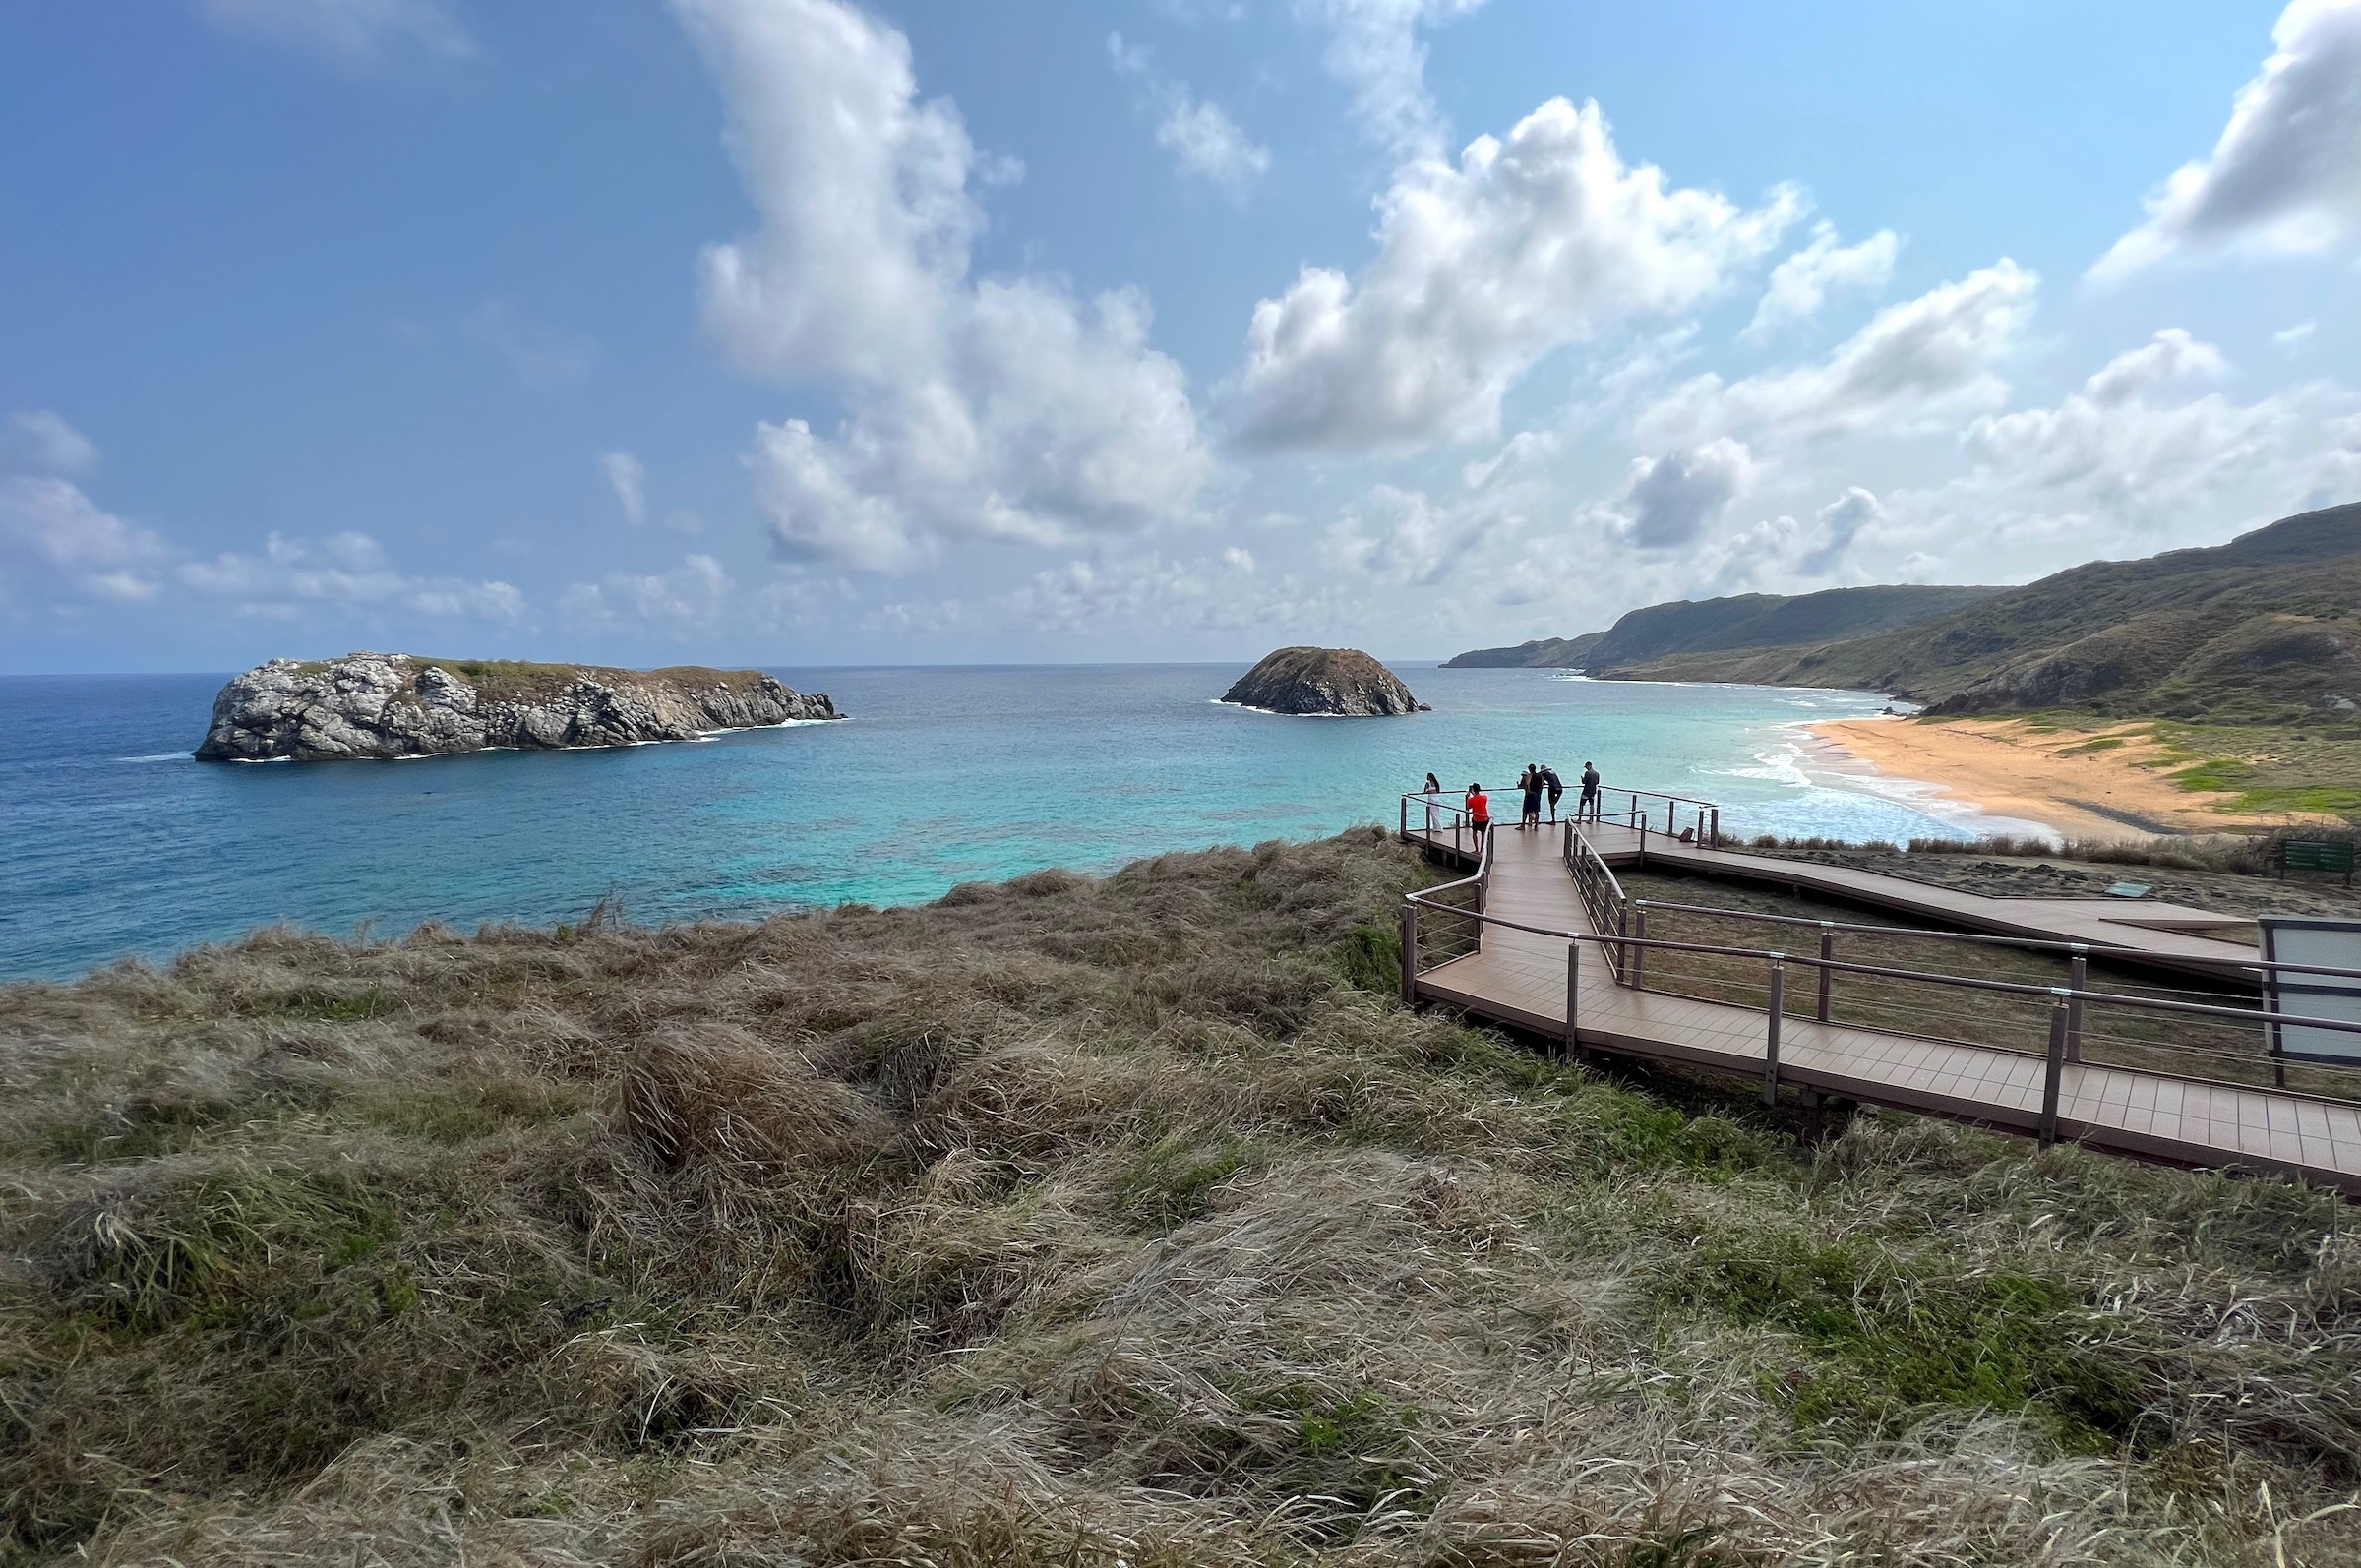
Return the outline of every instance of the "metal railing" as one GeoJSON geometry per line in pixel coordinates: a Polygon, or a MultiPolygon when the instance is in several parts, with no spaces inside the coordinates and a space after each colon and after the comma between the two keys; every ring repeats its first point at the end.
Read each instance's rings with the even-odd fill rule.
{"type": "MultiPolygon", "coordinates": [[[[1658,832],[1675,840],[1713,848],[1721,847],[1720,807],[1713,802],[1644,790],[1603,789],[1599,801],[1586,811],[1577,792],[1572,808],[1560,802],[1567,822],[1589,821],[1622,826],[1641,833],[1658,832]]],[[[1406,840],[1423,821],[1433,834],[1453,833],[1459,853],[1468,853],[1464,804],[1448,795],[1414,792],[1401,795],[1399,828],[1406,840]],[[1438,819],[1451,813],[1450,820],[1438,819]]],[[[1492,820],[1497,821],[1505,809],[1519,804],[1519,791],[1506,787],[1492,794],[1492,820]]]]}
{"type": "MultiPolygon", "coordinates": [[[[2044,1058],[2042,1107],[2034,1126],[2044,1148],[2056,1140],[2070,1039],[2079,1008],[2109,1007],[2163,1016],[2234,1020],[2246,1029],[2291,1024],[2361,1036],[2361,1021],[2120,995],[2075,986],[2042,986],[1798,955],[1780,950],[1672,940],[1632,932],[1573,932],[1543,927],[1441,904],[1432,895],[1489,878],[1488,852],[1482,872],[1460,882],[1404,896],[1404,998],[1414,1006],[1421,998],[1420,980],[1430,971],[1421,958],[1420,912],[1471,920],[1480,930],[1502,929],[1564,941],[1568,952],[1564,1043],[1580,1050],[1580,955],[1585,944],[1595,946],[1613,971],[1616,953],[1623,954],[1623,984],[1644,987],[1643,954],[1711,955],[1761,965],[1769,999],[1757,1010],[1765,1014],[1764,1100],[1775,1105],[1783,1075],[1782,1059],[1787,969],[1797,965],[1814,972],[1824,995],[1836,975],[1908,981],[1951,990],[1967,996],[2035,997],[2046,1003],[2047,1039],[2040,1047],[1914,1036],[1971,1050],[2044,1058]]],[[[2190,1073],[2129,1068],[2184,1083],[2254,1091],[2256,1086],[2190,1073]]],[[[1935,1097],[1895,1084],[1888,1103],[1936,1110],[1935,1097]]],[[[2350,1099],[2279,1089],[2270,1092],[2285,1099],[2351,1109],[2350,1099]]],[[[2215,1147],[2179,1139],[2193,1149],[2215,1147]]],[[[1893,1035],[1903,1031],[1876,1028],[1875,1033],[1893,1035]]]]}

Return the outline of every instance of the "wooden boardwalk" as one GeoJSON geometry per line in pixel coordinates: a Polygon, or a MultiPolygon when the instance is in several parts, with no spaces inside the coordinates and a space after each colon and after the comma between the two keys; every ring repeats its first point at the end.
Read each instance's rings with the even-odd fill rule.
{"type": "MultiPolygon", "coordinates": [[[[1683,872],[1764,882],[1936,921],[1961,930],[2110,948],[2148,965],[2212,974],[2232,971],[2261,957],[2255,942],[2226,939],[2211,933],[2252,929],[2252,922],[2155,900],[1991,897],[1848,868],[1694,845],[1651,833],[1645,839],[1646,862],[1683,872]]],[[[1620,824],[1591,824],[1584,831],[1609,866],[1640,863],[1642,835],[1620,824]]]]}
{"type": "MultiPolygon", "coordinates": [[[[2061,1070],[2057,1135],[2094,1148],[2175,1164],[2281,1173],[2361,1197],[2361,1105],[2113,1065],[2068,1064],[2061,1070]]],[[[2035,1132],[2041,1124],[2047,1063],[2044,1055],[1916,1038],[1789,1015],[1783,1016],[1778,1081],[1807,1093],[1946,1116],[2015,1132],[2035,1132]]],[[[1595,944],[1582,944],[1573,1038],[1582,1047],[1763,1080],[1768,1061],[1766,1011],[1623,988],[1595,944]]],[[[1567,1038],[1568,938],[1486,924],[1478,950],[1416,976],[1415,996],[1559,1039],[1567,1038]]],[[[1560,831],[1495,833],[1485,914],[1553,933],[1595,933],[1561,858],[1560,831]]]]}

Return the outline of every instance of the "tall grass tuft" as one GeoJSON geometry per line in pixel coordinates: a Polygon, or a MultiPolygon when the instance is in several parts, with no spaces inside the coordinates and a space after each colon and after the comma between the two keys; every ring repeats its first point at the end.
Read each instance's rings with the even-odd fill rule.
{"type": "Polygon", "coordinates": [[[2138,1167],[1900,1116],[1864,1116],[1819,1146],[1743,1095],[1674,1075],[1605,1076],[1399,1001],[1395,903],[1427,870],[1369,830],[1323,843],[1158,857],[1097,881],[1059,872],[959,889],[936,905],[647,930],[604,910],[560,932],[428,928],[363,945],[283,930],[66,985],[0,990],[0,1492],[7,1562],[1166,1565],[2231,1563],[2361,1561],[2361,1240],[2338,1202],[2291,1186],[2138,1167]]]}

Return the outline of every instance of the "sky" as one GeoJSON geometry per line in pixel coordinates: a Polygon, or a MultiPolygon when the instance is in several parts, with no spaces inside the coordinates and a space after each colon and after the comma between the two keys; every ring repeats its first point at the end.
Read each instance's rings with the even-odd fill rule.
{"type": "Polygon", "coordinates": [[[1283,643],[1350,644],[1403,660],[1591,630],[1660,600],[1887,582],[2020,582],[2083,561],[2201,545],[2361,490],[2361,0],[1988,0],[1968,9],[1820,0],[115,0],[98,5],[0,5],[0,673],[212,670],[366,648],[645,665],[1244,660],[1283,643]]]}

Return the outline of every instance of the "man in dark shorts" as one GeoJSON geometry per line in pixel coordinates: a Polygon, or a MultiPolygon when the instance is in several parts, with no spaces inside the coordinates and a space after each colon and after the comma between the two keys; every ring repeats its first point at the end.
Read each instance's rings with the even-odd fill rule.
{"type": "Polygon", "coordinates": [[[1489,825],[1489,802],[1480,782],[1472,782],[1468,789],[1466,801],[1469,825],[1479,848],[1489,825]]]}
{"type": "Polygon", "coordinates": [[[1601,780],[1594,763],[1586,760],[1581,778],[1581,792],[1578,802],[1578,817],[1598,819],[1601,809],[1601,780]]]}
{"type": "Polygon", "coordinates": [[[1519,786],[1522,793],[1522,812],[1519,829],[1532,828],[1538,830],[1541,824],[1541,806],[1543,791],[1540,765],[1532,762],[1520,777],[1519,786]]]}
{"type": "Polygon", "coordinates": [[[1559,803],[1564,791],[1563,783],[1552,767],[1544,766],[1541,771],[1541,780],[1546,792],[1549,823],[1553,825],[1557,822],[1559,803]]]}

